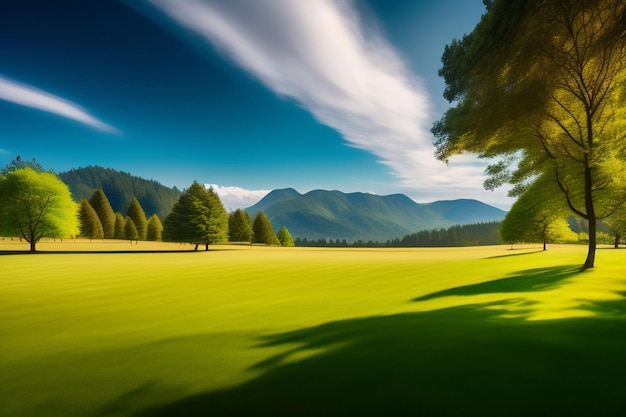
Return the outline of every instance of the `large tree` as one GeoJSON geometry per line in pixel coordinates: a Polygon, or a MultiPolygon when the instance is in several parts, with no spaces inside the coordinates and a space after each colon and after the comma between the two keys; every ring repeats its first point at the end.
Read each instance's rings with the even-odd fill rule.
{"type": "Polygon", "coordinates": [[[80,221],[80,232],[78,236],[91,239],[100,239],[104,238],[104,233],[102,224],[96,212],[88,200],[82,199],[79,203],[80,209],[79,213],[80,221]]]}
{"type": "Polygon", "coordinates": [[[79,231],[78,206],[72,199],[69,189],[55,174],[47,172],[37,172],[29,167],[9,171],[0,178],[0,234],[11,236],[18,236],[30,243],[30,251],[35,253],[37,242],[43,237],[71,237],[77,235],[79,231]]]}
{"type": "Polygon", "coordinates": [[[123,215],[119,212],[115,212],[115,229],[114,238],[117,239],[125,239],[125,219],[123,215]]]}
{"type": "Polygon", "coordinates": [[[500,156],[502,160],[487,168],[490,176],[485,185],[489,188],[508,182],[514,184],[513,194],[520,194],[538,174],[549,171],[572,212],[589,221],[589,250],[582,269],[593,267],[595,260],[597,220],[611,215],[623,203],[626,196],[623,165],[626,158],[626,36],[626,0],[581,0],[564,2],[560,0],[486,0],[487,11],[475,29],[461,40],[455,40],[445,48],[440,73],[446,81],[445,98],[455,103],[433,127],[439,158],[444,160],[460,152],[474,152],[486,157],[500,156]]]}
{"type": "Polygon", "coordinates": [[[253,234],[251,220],[249,214],[245,211],[241,209],[237,209],[229,215],[229,239],[233,242],[251,242],[253,234]]]}
{"type": "Polygon", "coordinates": [[[228,216],[218,196],[212,189],[208,191],[203,185],[195,182],[183,193],[163,223],[163,239],[167,241],[184,242],[195,244],[195,251],[201,243],[208,249],[208,244],[227,241],[228,237],[228,216]]]}
{"type": "Polygon", "coordinates": [[[92,206],[101,222],[104,234],[104,238],[109,239],[113,239],[115,236],[115,214],[107,197],[102,188],[98,188],[89,200],[90,205],[92,206]]]}
{"type": "Polygon", "coordinates": [[[128,207],[127,212],[127,217],[130,217],[133,221],[138,233],[138,240],[146,240],[147,234],[147,221],[145,213],[139,202],[136,197],[133,197],[128,207]]]}

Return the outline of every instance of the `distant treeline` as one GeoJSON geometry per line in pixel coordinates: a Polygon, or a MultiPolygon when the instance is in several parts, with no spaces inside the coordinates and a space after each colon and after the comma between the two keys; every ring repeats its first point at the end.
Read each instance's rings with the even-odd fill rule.
{"type": "Polygon", "coordinates": [[[182,193],[176,187],[169,188],[153,180],[148,180],[123,172],[97,166],[91,166],[83,168],[73,169],[58,174],[62,181],[68,185],[75,201],[83,199],[89,199],[97,189],[102,189],[108,198],[113,211],[124,213],[134,197],[136,197],[148,217],[156,213],[162,220],[171,212],[172,208],[182,193]]]}
{"type": "Polygon", "coordinates": [[[308,247],[449,247],[472,246],[494,245],[503,244],[500,235],[499,230],[501,222],[484,222],[475,224],[463,225],[457,225],[444,229],[425,230],[384,242],[370,240],[366,241],[358,240],[351,242],[344,240],[334,239],[319,239],[295,238],[295,246],[308,247]]]}

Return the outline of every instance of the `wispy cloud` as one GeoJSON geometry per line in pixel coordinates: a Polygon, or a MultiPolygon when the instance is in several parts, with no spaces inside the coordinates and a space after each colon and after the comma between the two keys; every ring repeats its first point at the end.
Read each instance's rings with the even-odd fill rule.
{"type": "Polygon", "coordinates": [[[99,120],[88,113],[75,103],[53,95],[34,87],[11,80],[0,75],[0,100],[6,101],[23,106],[32,108],[47,112],[79,122],[108,133],[119,134],[120,132],[114,127],[99,120]]]}
{"type": "Polygon", "coordinates": [[[280,96],[292,99],[313,114],[318,121],[337,130],[349,145],[371,152],[399,178],[403,186],[423,190],[450,187],[461,190],[469,186],[474,190],[481,187],[484,168],[478,168],[474,159],[458,160],[449,167],[435,159],[430,129],[433,119],[428,95],[421,80],[410,72],[400,55],[377,29],[364,25],[356,10],[349,1],[327,0],[308,1],[292,0],[147,0],[177,23],[219,50],[280,96]]]}
{"type": "Polygon", "coordinates": [[[224,206],[229,212],[241,208],[246,208],[255,204],[268,194],[271,190],[249,190],[233,186],[222,186],[215,184],[204,184],[207,188],[212,187],[218,195],[224,206]]]}

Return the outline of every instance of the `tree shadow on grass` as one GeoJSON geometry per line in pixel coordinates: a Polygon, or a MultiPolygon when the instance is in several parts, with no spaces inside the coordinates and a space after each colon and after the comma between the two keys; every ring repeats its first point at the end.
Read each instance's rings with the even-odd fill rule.
{"type": "MultiPolygon", "coordinates": [[[[257,377],[237,387],[190,396],[165,405],[140,411],[135,417],[190,416],[438,416],[611,416],[626,415],[626,315],[603,314],[616,308],[610,303],[596,303],[597,317],[539,321],[500,318],[490,304],[464,306],[431,311],[337,321],[306,329],[263,337],[260,347],[285,346],[285,351],[255,365],[253,369],[263,372],[257,377]]],[[[555,285],[558,279],[548,280],[547,271],[535,270],[542,284],[555,285]]],[[[561,280],[572,275],[571,266],[555,270],[561,280]]],[[[523,288],[532,291],[537,286],[524,284],[523,288]]],[[[517,278],[533,275],[528,270],[517,278]]],[[[491,290],[486,284],[482,289],[491,290]]]]}
{"type": "Polygon", "coordinates": [[[545,291],[553,289],[559,286],[562,281],[575,275],[580,272],[580,266],[564,266],[532,269],[521,271],[511,276],[499,279],[476,284],[457,287],[444,290],[429,294],[413,299],[413,301],[424,301],[436,298],[450,296],[467,296],[484,294],[505,293],[514,293],[534,291],[545,291]]]}

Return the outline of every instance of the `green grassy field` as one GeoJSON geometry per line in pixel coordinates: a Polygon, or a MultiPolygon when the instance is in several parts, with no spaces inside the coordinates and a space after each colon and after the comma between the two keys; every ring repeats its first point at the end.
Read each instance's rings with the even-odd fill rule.
{"type": "MultiPolygon", "coordinates": [[[[626,415],[626,250],[599,249],[596,269],[579,274],[586,248],[571,246],[511,250],[507,247],[435,249],[328,249],[222,246],[208,252],[166,252],[179,245],[117,242],[40,243],[40,255],[8,254],[0,256],[0,416],[146,416],[269,415],[311,416],[384,415],[524,415],[626,415]]],[[[0,251],[21,249],[17,243],[3,242],[0,251]]]]}

